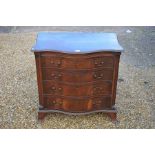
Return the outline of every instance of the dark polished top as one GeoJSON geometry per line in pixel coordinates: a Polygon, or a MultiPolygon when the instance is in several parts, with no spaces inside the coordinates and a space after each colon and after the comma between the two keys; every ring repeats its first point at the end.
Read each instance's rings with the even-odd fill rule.
{"type": "Polygon", "coordinates": [[[104,33],[98,32],[100,33],[88,32],[39,32],[37,36],[36,43],[32,48],[31,50],[36,52],[49,51],[56,51],[66,53],[70,53],[74,54],[81,53],[88,53],[104,51],[122,52],[123,50],[123,48],[119,45],[116,34],[114,33],[104,33]]]}

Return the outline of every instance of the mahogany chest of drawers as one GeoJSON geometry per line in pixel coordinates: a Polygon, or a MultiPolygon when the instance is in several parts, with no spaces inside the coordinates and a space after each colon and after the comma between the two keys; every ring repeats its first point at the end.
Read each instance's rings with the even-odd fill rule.
{"type": "Polygon", "coordinates": [[[94,112],[105,112],[110,116],[112,120],[116,120],[116,116],[117,112],[114,106],[115,105],[116,91],[118,72],[119,62],[120,55],[123,50],[119,44],[117,40],[116,34],[112,33],[101,33],[67,32],[42,32],[37,35],[36,43],[32,49],[35,55],[37,75],[39,96],[39,105],[38,118],[43,119],[48,112],[59,112],[67,114],[88,114],[94,112]]]}

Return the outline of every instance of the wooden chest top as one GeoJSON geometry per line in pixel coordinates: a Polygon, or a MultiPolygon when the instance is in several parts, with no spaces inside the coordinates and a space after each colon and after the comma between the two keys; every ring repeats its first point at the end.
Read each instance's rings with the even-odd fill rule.
{"type": "Polygon", "coordinates": [[[105,33],[99,32],[101,33],[83,32],[41,32],[37,34],[36,44],[32,47],[32,51],[57,51],[65,53],[70,53],[74,54],[79,53],[89,53],[99,51],[108,51],[119,52],[123,51],[123,48],[119,45],[116,34],[114,33],[105,33]]]}

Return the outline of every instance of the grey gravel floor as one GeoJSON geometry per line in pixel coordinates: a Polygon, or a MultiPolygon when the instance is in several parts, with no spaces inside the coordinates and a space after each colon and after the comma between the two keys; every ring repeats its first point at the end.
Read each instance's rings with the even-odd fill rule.
{"type": "Polygon", "coordinates": [[[27,28],[21,27],[17,27],[8,33],[0,33],[0,128],[93,128],[97,129],[104,128],[155,128],[155,27],[43,27],[33,27],[27,28]],[[121,44],[124,48],[126,52],[122,54],[120,63],[119,76],[117,91],[116,105],[118,112],[119,123],[113,124],[105,114],[101,113],[82,116],[70,116],[62,114],[50,114],[45,117],[44,121],[38,121],[37,118],[38,96],[35,62],[34,55],[29,51],[34,43],[37,32],[42,30],[59,31],[96,31],[115,32],[118,34],[118,38],[121,44]]]}

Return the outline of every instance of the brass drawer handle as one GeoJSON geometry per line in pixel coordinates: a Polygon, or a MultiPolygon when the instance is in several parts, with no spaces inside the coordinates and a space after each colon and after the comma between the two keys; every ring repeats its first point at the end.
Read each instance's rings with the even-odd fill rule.
{"type": "Polygon", "coordinates": [[[59,74],[57,75],[53,73],[52,72],[51,77],[55,78],[55,79],[63,77],[62,76],[62,74],[59,74]]]}
{"type": "Polygon", "coordinates": [[[60,91],[62,91],[62,88],[60,87],[57,89],[60,91]]]}
{"type": "Polygon", "coordinates": [[[56,86],[55,88],[53,85],[52,90],[56,90],[56,86]]]}
{"type": "Polygon", "coordinates": [[[56,106],[60,106],[64,103],[61,101],[59,101],[55,103],[56,106]]]}
{"type": "Polygon", "coordinates": [[[64,103],[61,101],[57,103],[61,104],[59,105],[62,105],[64,103]]]}
{"type": "Polygon", "coordinates": [[[55,104],[57,102],[54,100],[52,101],[47,103],[48,106],[55,104]]]}
{"type": "Polygon", "coordinates": [[[99,74],[101,75],[97,78],[103,78],[103,74],[99,74]]]}
{"type": "Polygon", "coordinates": [[[58,61],[57,64],[59,67],[61,65],[61,61],[58,61]]]}
{"type": "Polygon", "coordinates": [[[47,103],[48,107],[50,105],[62,105],[64,103],[61,101],[58,102],[54,100],[52,101],[47,103]]]}
{"type": "Polygon", "coordinates": [[[105,62],[102,60],[97,60],[93,63],[96,65],[103,65],[105,62]]]}
{"type": "Polygon", "coordinates": [[[97,76],[98,75],[94,74],[94,78],[97,78],[97,76]]]}
{"type": "Polygon", "coordinates": [[[102,103],[102,100],[97,100],[92,103],[95,105],[97,105],[102,103]]]}
{"type": "Polygon", "coordinates": [[[103,76],[102,72],[101,74],[97,76],[96,74],[93,75],[95,79],[98,78],[99,79],[103,77],[103,76]]]}
{"type": "Polygon", "coordinates": [[[55,101],[51,102],[54,104],[57,102],[55,101]]]}
{"type": "Polygon", "coordinates": [[[51,63],[54,64],[54,62],[55,61],[51,60],[51,63]]]}

